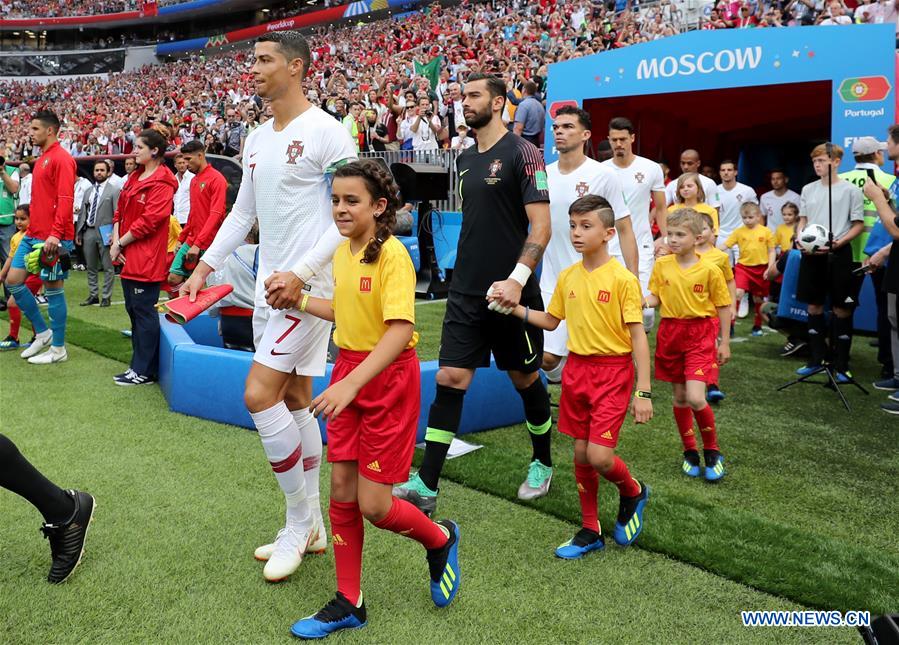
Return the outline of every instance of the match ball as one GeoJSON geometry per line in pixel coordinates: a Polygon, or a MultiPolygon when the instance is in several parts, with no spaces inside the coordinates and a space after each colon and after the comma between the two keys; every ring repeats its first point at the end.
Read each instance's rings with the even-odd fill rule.
{"type": "Polygon", "coordinates": [[[818,224],[813,224],[806,227],[801,233],[798,238],[798,243],[801,249],[808,253],[815,253],[823,248],[827,245],[829,237],[829,233],[826,228],[818,224]]]}

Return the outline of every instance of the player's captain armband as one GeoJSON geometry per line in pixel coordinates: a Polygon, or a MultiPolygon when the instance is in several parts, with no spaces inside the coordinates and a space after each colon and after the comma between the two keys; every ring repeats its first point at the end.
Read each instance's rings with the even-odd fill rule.
{"type": "Polygon", "coordinates": [[[337,169],[350,163],[358,160],[353,158],[346,158],[335,162],[329,165],[325,171],[325,175],[333,175],[337,169]]]}
{"type": "Polygon", "coordinates": [[[170,322],[183,325],[196,317],[204,311],[230,294],[234,290],[231,284],[221,284],[200,290],[196,295],[196,302],[190,302],[188,294],[157,305],[157,310],[161,313],[165,314],[165,318],[170,322]]]}
{"type": "Polygon", "coordinates": [[[315,271],[312,270],[307,264],[303,263],[291,271],[305,284],[308,283],[315,275],[315,271]]]}

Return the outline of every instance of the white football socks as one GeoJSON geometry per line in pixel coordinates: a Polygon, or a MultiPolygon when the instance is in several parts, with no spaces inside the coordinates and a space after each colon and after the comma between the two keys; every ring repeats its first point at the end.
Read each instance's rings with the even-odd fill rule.
{"type": "Polygon", "coordinates": [[[306,496],[307,502],[313,517],[320,525],[324,526],[320,501],[320,472],[323,447],[320,429],[318,421],[307,408],[291,411],[291,413],[301,435],[306,496]]]}
{"type": "Polygon", "coordinates": [[[272,407],[257,413],[251,413],[265,452],[286,499],[286,523],[287,527],[306,528],[311,520],[310,509],[307,500],[303,467],[303,449],[301,435],[293,416],[283,401],[272,407]]]}

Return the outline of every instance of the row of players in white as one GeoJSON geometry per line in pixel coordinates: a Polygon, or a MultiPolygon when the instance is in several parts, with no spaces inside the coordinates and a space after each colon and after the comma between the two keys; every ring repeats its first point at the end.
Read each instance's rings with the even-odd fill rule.
{"type": "MultiPolygon", "coordinates": [[[[355,147],[347,131],[328,114],[311,105],[280,131],[275,131],[273,119],[256,129],[247,139],[243,156],[244,175],[234,206],[202,261],[215,271],[244,240],[255,220],[259,222],[260,245],[253,325],[256,350],[253,361],[282,373],[314,377],[325,373],[330,323],[293,309],[276,310],[267,305],[264,280],[275,271],[290,270],[304,278],[310,294],[329,299],[333,294],[330,260],[342,239],[331,218],[328,170],[337,163],[356,158],[355,147]]],[[[251,414],[266,454],[286,499],[286,522],[273,543],[257,548],[256,558],[267,561],[263,575],[270,580],[280,580],[297,570],[305,553],[323,551],[327,543],[319,497],[319,476],[322,447],[318,424],[305,407],[291,411],[283,400],[269,408],[251,414]]],[[[650,218],[651,198],[666,189],[659,164],[631,154],[629,147],[622,166],[616,157],[602,164],[588,158],[572,172],[561,174],[557,162],[547,167],[554,234],[544,257],[541,287],[548,302],[560,271],[581,259],[569,243],[568,206],[579,196],[589,193],[606,197],[614,208],[616,220],[630,216],[638,248],[640,281],[646,291],[654,257],[650,218]]],[[[745,185],[722,191],[712,185],[709,195],[721,195],[722,227],[739,225],[739,202],[756,197],[745,185]]],[[[561,356],[567,355],[564,325],[546,338],[546,351],[561,356]]],[[[621,258],[617,240],[613,240],[613,254],[621,258]]]]}
{"type": "MultiPolygon", "coordinates": [[[[556,285],[557,277],[562,270],[580,260],[579,255],[569,242],[568,208],[575,199],[589,193],[603,197],[612,205],[616,223],[626,217],[630,218],[639,256],[638,275],[645,297],[654,263],[655,246],[651,229],[653,203],[673,204],[676,200],[676,180],[666,186],[660,164],[632,153],[633,137],[619,137],[617,143],[619,147],[612,158],[601,163],[585,157],[578,167],[566,173],[561,172],[559,160],[547,166],[552,224],[552,236],[543,259],[540,286],[544,301],[549,302],[556,285]]],[[[707,203],[719,210],[718,246],[730,254],[732,263],[738,258],[734,251],[723,246],[723,242],[742,224],[740,208],[743,203],[760,203],[752,187],[734,181],[729,187],[724,183],[719,185],[704,175],[699,175],[707,203]]],[[[780,190],[763,194],[761,207],[772,230],[782,222],[781,208],[787,201],[799,205],[799,195],[783,186],[780,190]]],[[[555,331],[545,333],[544,351],[557,357],[567,357],[567,326],[563,320],[555,331]]],[[[610,254],[620,262],[625,263],[617,237],[610,241],[610,254]]],[[[546,373],[553,382],[560,380],[563,361],[546,373]]],[[[644,323],[648,330],[654,324],[654,309],[644,311],[644,323]]],[[[578,157],[583,156],[578,149],[574,154],[578,157]]]]}

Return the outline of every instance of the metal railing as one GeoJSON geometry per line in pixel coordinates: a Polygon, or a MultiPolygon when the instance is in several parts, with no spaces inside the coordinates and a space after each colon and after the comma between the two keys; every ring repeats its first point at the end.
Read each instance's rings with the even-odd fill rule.
{"type": "Polygon", "coordinates": [[[448,149],[438,149],[423,151],[399,151],[365,152],[359,154],[360,158],[382,158],[389,168],[395,162],[408,163],[417,163],[437,165],[447,170],[449,177],[449,192],[446,199],[435,202],[432,206],[441,211],[459,211],[458,184],[458,177],[455,171],[455,162],[459,151],[448,149]]]}

